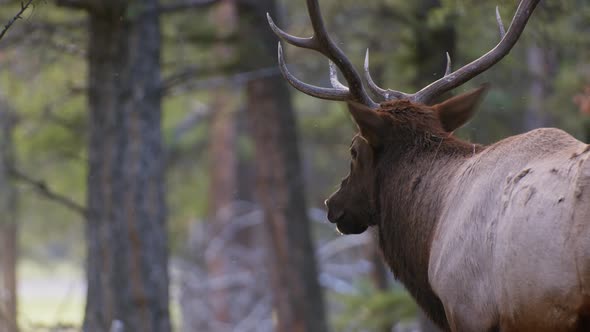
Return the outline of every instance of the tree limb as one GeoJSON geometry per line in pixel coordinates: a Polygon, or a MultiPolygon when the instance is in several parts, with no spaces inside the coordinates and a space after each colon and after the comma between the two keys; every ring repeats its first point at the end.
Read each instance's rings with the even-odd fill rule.
{"type": "MultiPolygon", "coordinates": [[[[280,75],[279,67],[268,67],[251,71],[228,75],[222,75],[200,80],[191,80],[191,76],[183,77],[183,80],[166,80],[162,86],[162,93],[165,95],[169,95],[173,92],[179,93],[177,90],[188,91],[213,88],[225,85],[242,85],[252,80],[275,76],[276,75],[280,75]]],[[[188,73],[189,74],[199,73],[197,71],[188,73]]]]}
{"type": "Polygon", "coordinates": [[[79,204],[71,199],[52,190],[45,182],[37,180],[25,174],[14,168],[11,168],[9,171],[12,176],[16,179],[26,183],[33,187],[40,195],[48,199],[58,203],[71,210],[79,214],[85,218],[87,214],[87,208],[79,204]]]}
{"type": "Polygon", "coordinates": [[[4,36],[5,34],[12,25],[17,19],[22,19],[22,15],[27,8],[32,4],[33,0],[29,0],[25,3],[21,1],[21,8],[15,16],[10,20],[8,22],[0,33],[0,41],[4,36]]]}

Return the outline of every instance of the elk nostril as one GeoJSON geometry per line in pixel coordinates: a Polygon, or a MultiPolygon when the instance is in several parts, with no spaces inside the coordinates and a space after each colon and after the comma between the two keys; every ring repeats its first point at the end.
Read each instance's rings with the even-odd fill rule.
{"type": "Polygon", "coordinates": [[[329,222],[330,221],[332,223],[336,223],[341,219],[344,214],[344,211],[340,210],[329,209],[328,212],[327,217],[329,222]]]}
{"type": "Polygon", "coordinates": [[[326,199],[324,202],[324,204],[327,208],[329,204],[329,199],[326,199]]]}

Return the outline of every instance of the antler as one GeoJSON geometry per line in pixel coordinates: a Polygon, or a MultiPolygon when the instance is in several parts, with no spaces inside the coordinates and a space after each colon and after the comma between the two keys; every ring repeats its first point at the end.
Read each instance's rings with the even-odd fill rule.
{"type": "Polygon", "coordinates": [[[366,78],[372,91],[381,96],[387,100],[399,98],[408,99],[412,101],[427,104],[431,102],[438,96],[465,83],[481,73],[485,71],[498,62],[509,53],[512,48],[516,43],[525,27],[528,20],[540,0],[522,0],[519,5],[508,29],[504,34],[504,28],[498,11],[496,8],[496,18],[500,27],[501,40],[494,48],[479,58],[455,71],[451,73],[450,66],[450,58],[447,53],[447,70],[444,77],[432,83],[413,94],[409,94],[393,90],[387,90],[380,88],[375,84],[370,76],[368,66],[369,62],[367,53],[365,61],[365,72],[366,78]]]}
{"type": "Polygon", "coordinates": [[[324,55],[330,60],[330,77],[332,88],[326,88],[314,86],[301,81],[294,76],[288,71],[283,55],[282,47],[279,41],[278,54],[280,69],[283,75],[292,86],[304,93],[315,97],[329,100],[346,101],[352,101],[360,103],[373,108],[378,106],[369,96],[363,86],[360,76],[350,61],[330,37],[325,27],[317,0],[307,0],[307,6],[314,33],[313,37],[307,38],[302,38],[291,35],[278,28],[274,23],[269,14],[266,15],[271,28],[277,36],[286,42],[295,46],[314,50],[324,55]],[[339,68],[350,87],[345,86],[338,81],[337,75],[334,65],[339,68]]]}

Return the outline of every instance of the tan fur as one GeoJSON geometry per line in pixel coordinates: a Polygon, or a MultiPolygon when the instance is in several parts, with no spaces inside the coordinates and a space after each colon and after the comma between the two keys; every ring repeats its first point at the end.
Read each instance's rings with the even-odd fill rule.
{"type": "Polygon", "coordinates": [[[461,163],[447,187],[446,199],[433,241],[429,267],[429,279],[435,292],[444,304],[451,329],[457,331],[480,331],[484,328],[499,325],[502,331],[574,331],[577,327],[580,309],[588,299],[590,283],[590,163],[586,145],[557,129],[539,129],[523,135],[512,137],[491,146],[461,163]]]}

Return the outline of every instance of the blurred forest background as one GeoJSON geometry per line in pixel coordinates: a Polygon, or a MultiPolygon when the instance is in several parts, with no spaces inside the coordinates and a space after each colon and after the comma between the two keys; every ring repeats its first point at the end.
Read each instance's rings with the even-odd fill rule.
{"type": "MultiPolygon", "coordinates": [[[[290,89],[279,74],[276,58],[277,40],[266,24],[267,11],[284,30],[305,37],[311,33],[304,0],[34,0],[0,41],[0,332],[31,331],[155,331],[434,331],[382,262],[371,234],[340,237],[326,219],[323,203],[348,170],[348,146],[355,129],[342,103],[320,101],[290,89]]],[[[458,91],[489,81],[492,87],[474,120],[458,133],[463,138],[485,144],[541,126],[556,126],[587,142],[590,136],[590,4],[587,0],[545,0],[540,3],[515,49],[500,63],[458,91]]],[[[328,29],[360,70],[366,47],[371,48],[372,75],[381,86],[412,92],[443,75],[448,51],[455,69],[482,55],[500,40],[494,12],[497,4],[506,25],[511,19],[517,0],[434,0],[320,0],[328,29]]],[[[286,50],[289,69],[306,82],[328,86],[328,62],[314,52],[288,46],[286,50]]],[[[9,22],[21,8],[21,1],[0,0],[0,22],[9,22]]]]}

